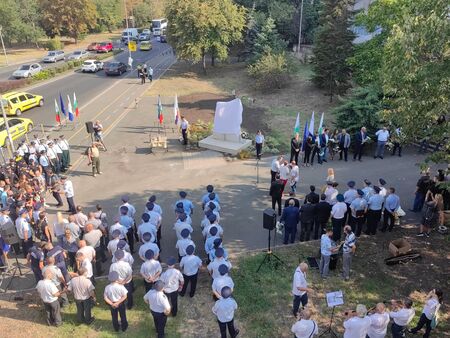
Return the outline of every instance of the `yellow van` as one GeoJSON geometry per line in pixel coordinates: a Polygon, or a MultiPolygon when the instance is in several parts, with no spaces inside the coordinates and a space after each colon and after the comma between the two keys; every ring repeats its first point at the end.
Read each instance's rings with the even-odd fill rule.
{"type": "Polygon", "coordinates": [[[30,109],[37,106],[44,106],[44,98],[41,96],[23,92],[10,92],[5,94],[1,95],[3,104],[3,108],[4,108],[7,115],[13,115],[20,116],[22,112],[30,109]]]}
{"type": "Polygon", "coordinates": [[[140,50],[143,51],[148,51],[152,49],[152,45],[150,41],[141,41],[140,44],[140,50]]]}
{"type": "MultiPolygon", "coordinates": [[[[19,138],[27,133],[31,132],[33,129],[33,121],[29,119],[23,118],[12,118],[8,120],[8,124],[12,139],[15,140],[19,138]]],[[[9,144],[8,136],[4,119],[0,117],[0,147],[4,147],[8,142],[9,144]]]]}

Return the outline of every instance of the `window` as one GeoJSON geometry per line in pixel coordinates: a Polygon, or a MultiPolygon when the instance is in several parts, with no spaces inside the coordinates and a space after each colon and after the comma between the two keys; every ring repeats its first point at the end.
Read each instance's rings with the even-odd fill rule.
{"type": "Polygon", "coordinates": [[[0,126],[0,132],[2,132],[6,130],[6,126],[7,125],[3,124],[1,125],[0,126]]]}
{"type": "Polygon", "coordinates": [[[22,123],[22,121],[18,119],[12,119],[8,120],[8,123],[10,127],[17,125],[22,123]]]}
{"type": "Polygon", "coordinates": [[[16,97],[12,98],[10,100],[11,103],[16,104],[18,103],[18,98],[16,97]]]}
{"type": "Polygon", "coordinates": [[[18,99],[22,102],[26,101],[27,99],[25,95],[20,95],[18,99]]]}
{"type": "Polygon", "coordinates": [[[27,99],[34,99],[34,96],[30,94],[26,94],[27,99]]]}

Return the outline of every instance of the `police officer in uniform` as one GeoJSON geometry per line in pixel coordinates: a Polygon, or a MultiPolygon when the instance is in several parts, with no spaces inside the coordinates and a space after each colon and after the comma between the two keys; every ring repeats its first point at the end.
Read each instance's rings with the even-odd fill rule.
{"type": "Polygon", "coordinates": [[[155,326],[158,338],[165,338],[165,328],[167,320],[167,316],[171,313],[171,308],[167,296],[163,293],[164,285],[164,281],[158,280],[153,284],[153,289],[147,292],[144,296],[144,302],[148,304],[150,308],[154,321],[155,326]]]}
{"type": "Polygon", "coordinates": [[[384,197],[379,194],[381,189],[377,186],[373,186],[374,194],[370,196],[368,201],[367,226],[367,235],[375,235],[377,230],[378,225],[381,218],[382,207],[384,202],[384,197]]]}

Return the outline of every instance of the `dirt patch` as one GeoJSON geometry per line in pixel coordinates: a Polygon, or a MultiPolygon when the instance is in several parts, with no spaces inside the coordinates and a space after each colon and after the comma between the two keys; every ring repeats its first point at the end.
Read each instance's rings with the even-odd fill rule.
{"type": "Polygon", "coordinates": [[[232,99],[231,97],[227,96],[210,93],[198,93],[179,97],[178,99],[180,111],[186,118],[186,119],[192,123],[194,123],[199,120],[201,120],[204,122],[213,122],[216,103],[219,101],[228,101],[232,99]]]}

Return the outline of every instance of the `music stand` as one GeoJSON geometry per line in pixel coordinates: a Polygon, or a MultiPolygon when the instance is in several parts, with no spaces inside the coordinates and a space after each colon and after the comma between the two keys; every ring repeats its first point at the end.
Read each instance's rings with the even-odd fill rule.
{"type": "Polygon", "coordinates": [[[328,328],[318,336],[321,337],[327,333],[337,338],[339,337],[337,335],[332,328],[333,321],[334,315],[335,307],[344,304],[343,293],[343,292],[339,290],[340,291],[331,292],[326,294],[327,306],[332,308],[332,311],[328,328]]]}

